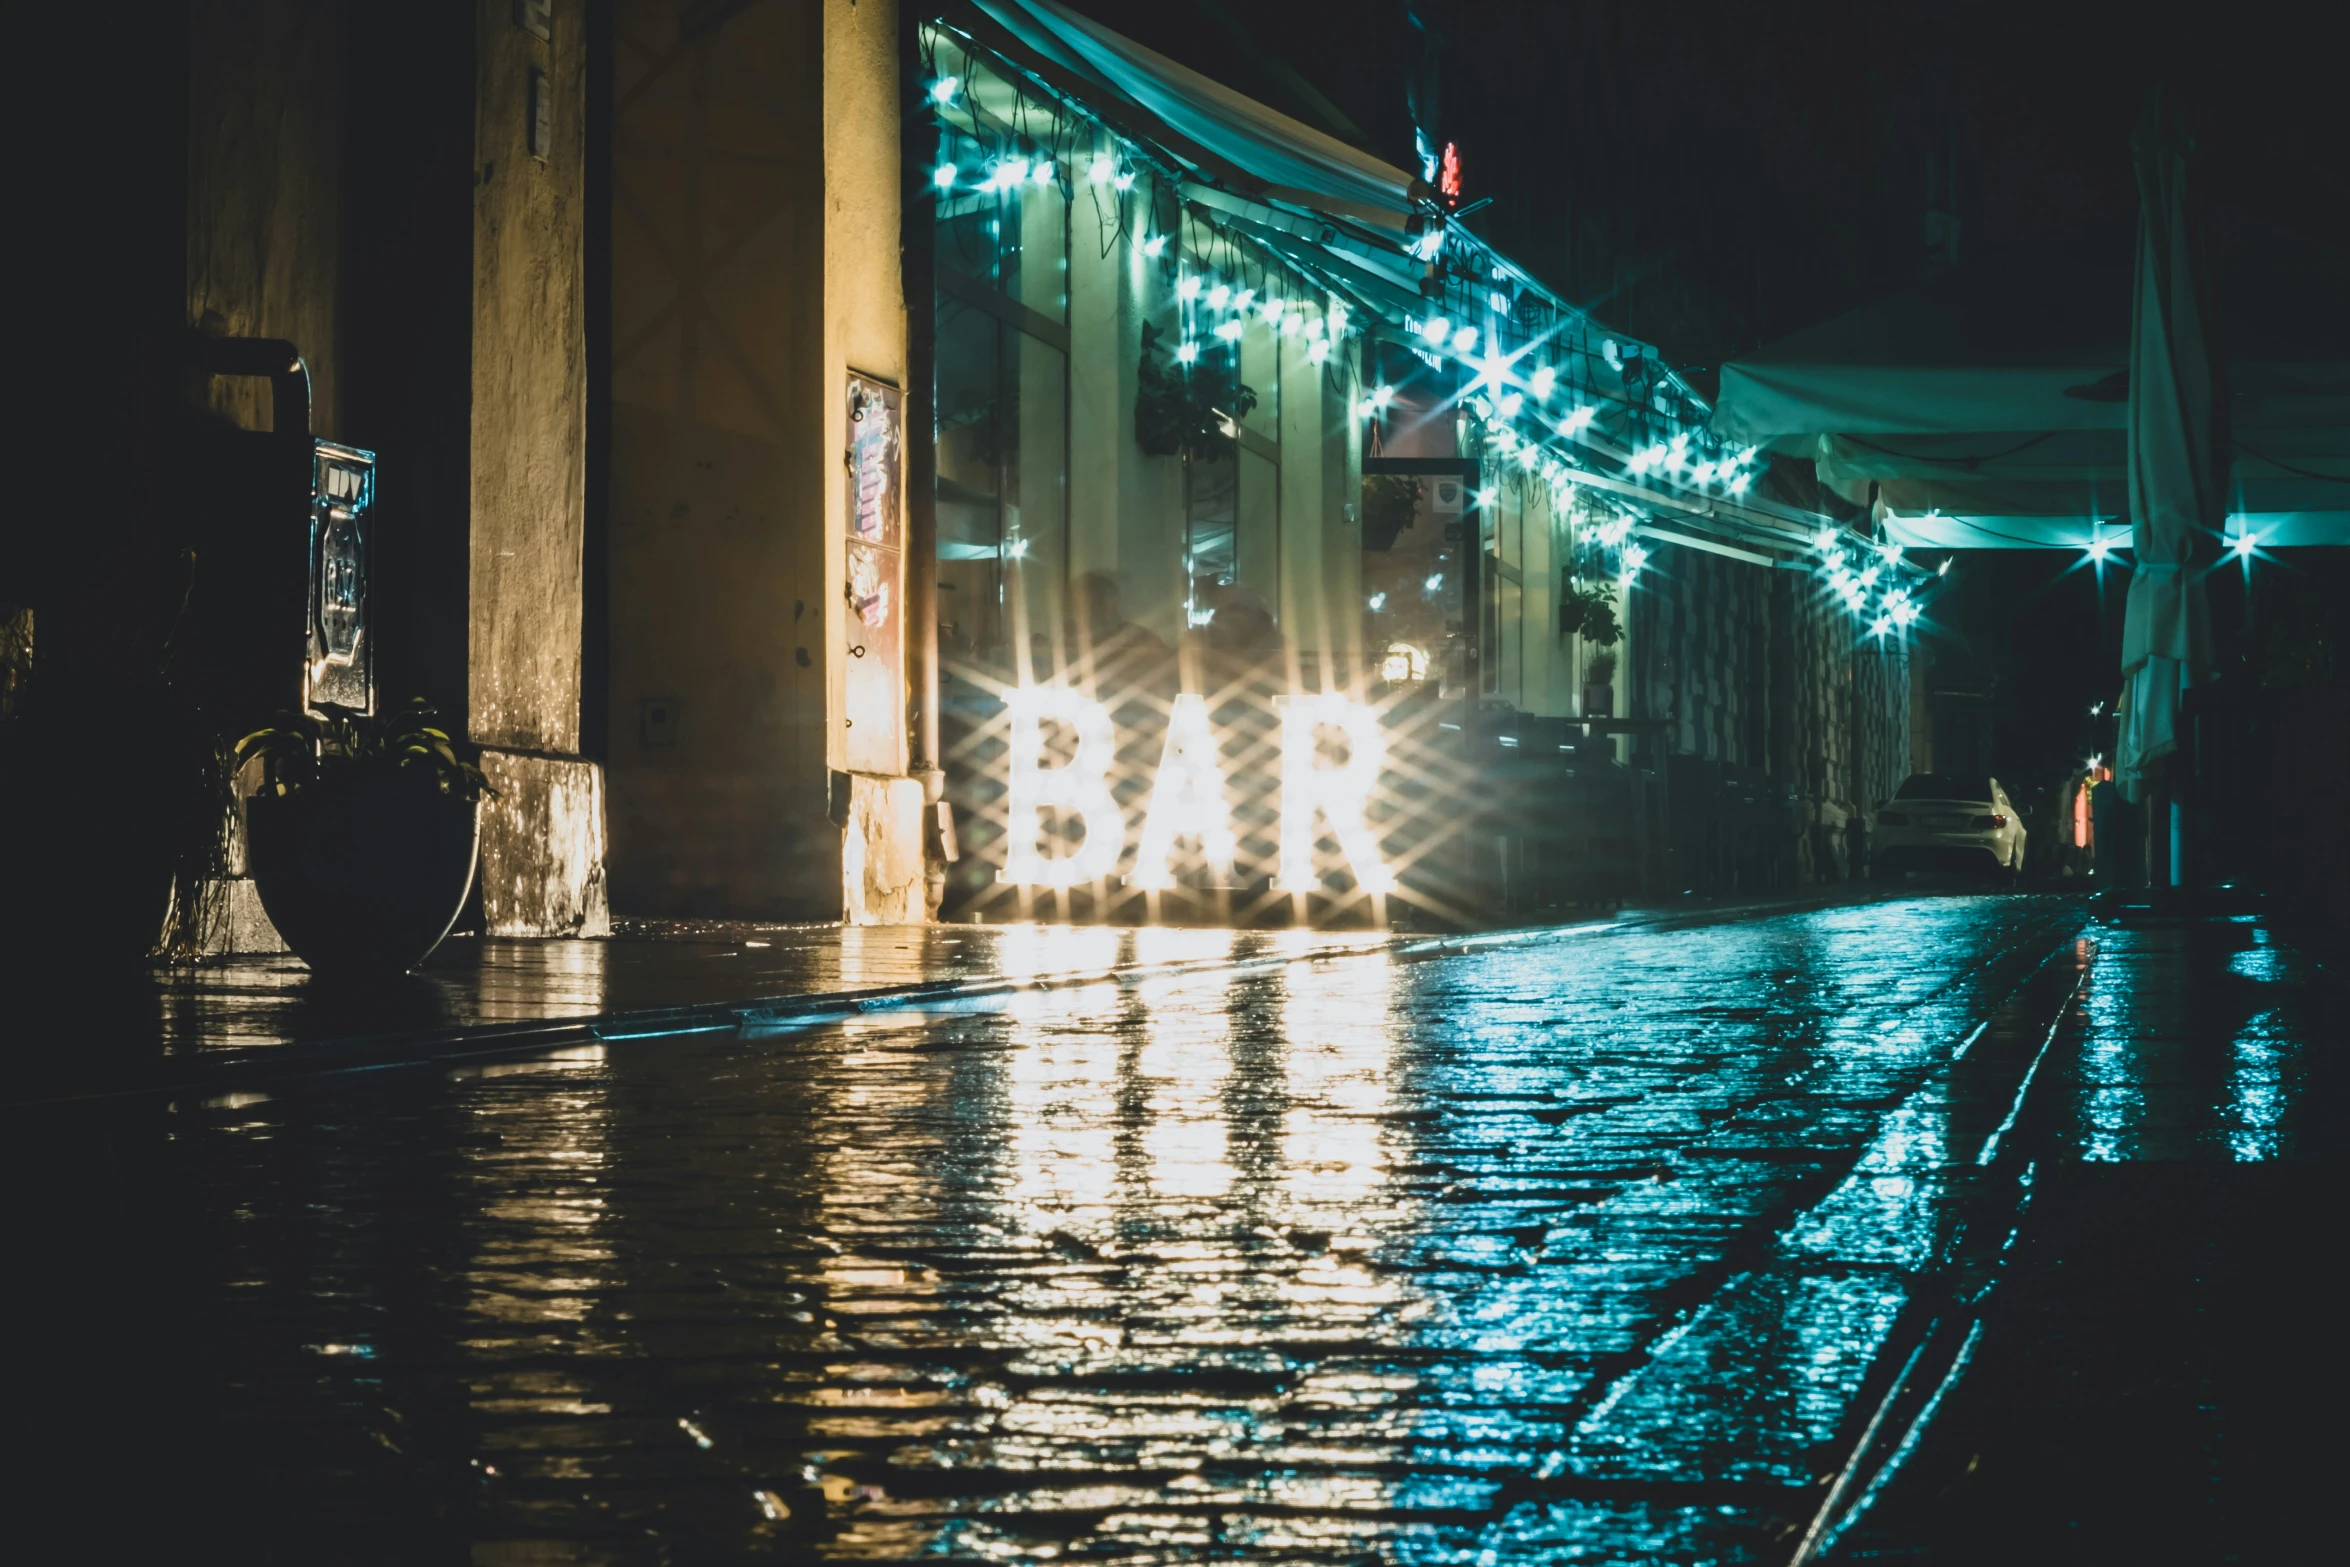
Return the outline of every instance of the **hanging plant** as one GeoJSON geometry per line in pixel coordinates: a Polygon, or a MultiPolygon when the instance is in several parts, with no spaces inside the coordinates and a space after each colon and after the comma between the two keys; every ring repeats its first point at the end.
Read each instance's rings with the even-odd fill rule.
{"type": "Polygon", "coordinates": [[[1391,550],[1400,532],[1414,525],[1420,501],[1420,482],[1412,475],[1368,475],[1362,480],[1363,538],[1365,550],[1385,552],[1391,550]]]}
{"type": "Polygon", "coordinates": [[[1560,607],[1560,629],[1563,634],[1580,634],[1587,642],[1602,648],[1612,647],[1620,641],[1622,633],[1616,610],[1614,589],[1605,584],[1580,584],[1570,579],[1566,584],[1560,607]]]}
{"type": "Polygon", "coordinates": [[[1257,406],[1257,394],[1239,380],[1236,356],[1229,352],[1210,352],[1188,366],[1174,361],[1153,324],[1143,324],[1135,419],[1136,439],[1144,452],[1154,455],[1186,455],[1206,461],[1221,460],[1230,450],[1224,420],[1240,420],[1257,406]]]}

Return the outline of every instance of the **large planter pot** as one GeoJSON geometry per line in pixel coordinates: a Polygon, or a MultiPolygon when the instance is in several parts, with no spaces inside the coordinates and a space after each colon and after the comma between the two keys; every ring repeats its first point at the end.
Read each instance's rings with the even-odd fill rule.
{"type": "Polygon", "coordinates": [[[413,969],[437,947],[455,921],[470,889],[478,847],[478,803],[441,793],[432,774],[421,768],[386,776],[335,780],[286,795],[255,796],[247,802],[248,863],[264,908],[287,946],[321,973],[398,974],[413,969]]]}

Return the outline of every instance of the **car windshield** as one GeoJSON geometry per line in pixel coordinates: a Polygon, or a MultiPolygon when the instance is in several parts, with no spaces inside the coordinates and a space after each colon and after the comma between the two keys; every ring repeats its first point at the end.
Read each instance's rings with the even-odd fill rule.
{"type": "Polygon", "coordinates": [[[1897,798],[1908,800],[1943,800],[1973,802],[1989,802],[1992,798],[1990,779],[1984,776],[1931,773],[1919,773],[1911,776],[1898,790],[1897,798]]]}

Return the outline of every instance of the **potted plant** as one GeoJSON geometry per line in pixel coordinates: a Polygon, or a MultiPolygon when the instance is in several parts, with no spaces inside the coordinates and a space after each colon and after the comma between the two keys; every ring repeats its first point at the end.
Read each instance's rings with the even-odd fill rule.
{"type": "Polygon", "coordinates": [[[470,889],[477,855],[479,800],[489,789],[479,770],[462,758],[425,703],[418,701],[383,717],[316,718],[288,714],[280,725],[245,736],[235,747],[239,766],[259,760],[262,786],[245,801],[248,863],[264,908],[288,946],[318,972],[396,974],[412,970],[437,947],[456,919],[470,889]]]}
{"type": "Polygon", "coordinates": [[[1611,649],[1604,648],[1592,654],[1585,667],[1584,686],[1584,717],[1612,717],[1612,685],[1617,666],[1617,654],[1611,649]]]}

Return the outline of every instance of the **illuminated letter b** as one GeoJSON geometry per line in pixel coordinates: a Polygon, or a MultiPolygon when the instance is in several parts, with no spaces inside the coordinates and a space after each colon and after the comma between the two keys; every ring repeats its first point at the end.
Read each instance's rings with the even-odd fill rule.
{"type": "Polygon", "coordinates": [[[1064,687],[1022,687],[1008,694],[1011,724],[1008,853],[1001,880],[1008,883],[1063,887],[1107,878],[1114,871],[1123,846],[1124,820],[1105,780],[1116,751],[1110,714],[1102,704],[1064,687]],[[1073,813],[1083,822],[1084,842],[1074,855],[1048,859],[1038,851],[1042,808],[1049,806],[1073,813]],[[1077,735],[1076,755],[1069,765],[1057,768],[1043,767],[1043,723],[1049,720],[1068,725],[1077,735]]]}

